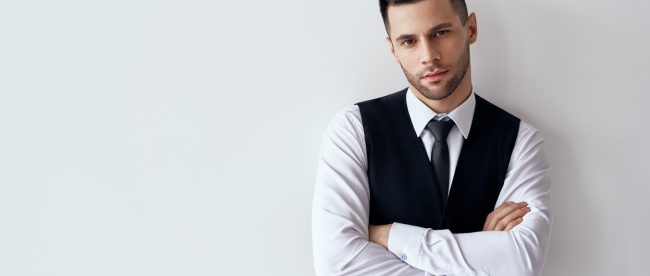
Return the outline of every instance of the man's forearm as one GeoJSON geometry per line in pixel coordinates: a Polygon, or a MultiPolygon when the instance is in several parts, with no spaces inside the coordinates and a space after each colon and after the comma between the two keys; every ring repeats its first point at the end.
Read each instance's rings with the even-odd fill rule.
{"type": "Polygon", "coordinates": [[[550,232],[532,230],[532,228],[546,229],[538,226],[529,227],[529,225],[551,223],[543,216],[527,218],[527,225],[521,225],[511,231],[488,231],[458,234],[453,234],[447,230],[435,230],[395,223],[392,227],[388,249],[395,254],[404,256],[403,260],[415,267],[436,275],[440,274],[457,275],[538,275],[543,267],[550,232]]]}

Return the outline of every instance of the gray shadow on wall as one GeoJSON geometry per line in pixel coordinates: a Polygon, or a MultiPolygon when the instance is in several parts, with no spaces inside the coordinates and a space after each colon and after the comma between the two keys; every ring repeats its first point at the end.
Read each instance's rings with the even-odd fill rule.
{"type": "MultiPolygon", "coordinates": [[[[555,59],[569,62],[573,59],[570,51],[557,51],[557,41],[571,41],[571,31],[557,28],[558,25],[571,25],[576,18],[538,3],[534,12],[516,10],[520,5],[513,5],[515,10],[510,9],[503,4],[478,1],[472,4],[476,7],[479,26],[479,45],[472,50],[472,59],[477,61],[473,68],[473,80],[480,88],[479,94],[518,116],[540,130],[545,138],[546,153],[551,164],[552,198],[554,219],[552,232],[551,243],[543,275],[585,275],[601,270],[594,267],[607,262],[604,254],[605,226],[597,211],[599,203],[590,196],[590,183],[584,183],[582,175],[590,172],[581,171],[571,141],[577,141],[566,136],[572,126],[562,125],[562,118],[557,118],[552,114],[570,114],[570,112],[556,110],[567,106],[553,106],[554,100],[531,103],[536,108],[527,108],[526,97],[520,90],[536,81],[527,79],[525,84],[521,85],[523,73],[531,63],[527,63],[525,58],[531,54],[517,33],[524,29],[528,32],[543,34],[551,32],[555,33],[553,40],[539,40],[538,43],[548,43],[548,45],[536,45],[535,50],[542,49],[548,53],[552,52],[555,59]],[[525,17],[516,17],[526,22],[526,27],[516,26],[505,22],[505,17],[513,19],[512,13],[527,12],[525,17]],[[533,110],[544,110],[542,114],[533,110]],[[549,24],[551,17],[554,24],[549,24]]],[[[557,67],[550,68],[549,63],[536,63],[531,66],[548,66],[540,71],[558,71],[557,67]]],[[[565,90],[560,82],[554,89],[565,90]]]]}

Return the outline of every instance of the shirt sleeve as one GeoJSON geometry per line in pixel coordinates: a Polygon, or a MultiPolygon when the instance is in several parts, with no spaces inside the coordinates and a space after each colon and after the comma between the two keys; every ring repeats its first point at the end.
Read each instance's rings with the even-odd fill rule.
{"type": "Polygon", "coordinates": [[[415,267],[437,275],[540,275],[546,258],[552,223],[549,171],[550,167],[546,158],[543,147],[544,140],[539,131],[522,121],[505,180],[495,208],[507,201],[526,201],[531,209],[524,217],[522,222],[510,231],[488,231],[469,233],[453,234],[448,230],[435,230],[398,223],[394,223],[389,234],[388,249],[395,254],[404,255],[406,262],[415,267]]]}
{"type": "Polygon", "coordinates": [[[338,112],[328,125],[322,143],[319,157],[312,211],[312,238],[315,270],[317,275],[430,275],[424,271],[410,266],[378,244],[369,241],[368,234],[369,212],[369,189],[366,171],[367,165],[365,139],[358,106],[354,105],[338,112]]]}

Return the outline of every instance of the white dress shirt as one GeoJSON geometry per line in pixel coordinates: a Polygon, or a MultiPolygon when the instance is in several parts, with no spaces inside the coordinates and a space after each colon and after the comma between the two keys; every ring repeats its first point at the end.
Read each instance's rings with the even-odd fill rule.
{"type": "MultiPolygon", "coordinates": [[[[541,274],[547,251],[552,223],[550,200],[549,166],[543,150],[543,138],[537,130],[525,122],[521,122],[503,186],[496,203],[495,208],[507,201],[526,201],[531,209],[520,224],[510,231],[486,231],[470,233],[453,234],[448,230],[436,230],[394,222],[390,231],[387,250],[381,246],[368,240],[369,208],[369,193],[366,148],[360,112],[358,105],[352,105],[338,112],[330,122],[323,138],[319,159],[314,195],[312,214],[312,230],[314,262],[317,275],[507,275],[520,276],[541,274]]],[[[407,106],[414,132],[421,138],[429,158],[435,139],[426,126],[432,118],[448,117],[456,123],[447,137],[450,157],[450,188],[463,141],[469,136],[476,103],[474,92],[459,106],[448,114],[437,114],[418,99],[409,88],[406,94],[407,106]]]]}

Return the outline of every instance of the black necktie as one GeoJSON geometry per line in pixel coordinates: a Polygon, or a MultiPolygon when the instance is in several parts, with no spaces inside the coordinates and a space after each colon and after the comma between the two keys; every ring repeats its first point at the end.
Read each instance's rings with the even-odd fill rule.
{"type": "Polygon", "coordinates": [[[450,167],[449,160],[449,152],[447,142],[447,138],[450,130],[454,124],[453,120],[439,121],[433,119],[428,123],[428,127],[434,135],[435,139],[431,154],[431,161],[433,165],[435,177],[441,190],[445,205],[447,200],[449,187],[449,171],[450,167]]]}

